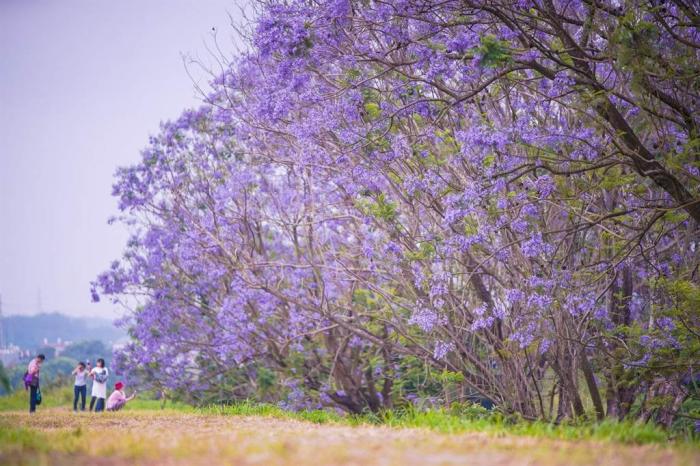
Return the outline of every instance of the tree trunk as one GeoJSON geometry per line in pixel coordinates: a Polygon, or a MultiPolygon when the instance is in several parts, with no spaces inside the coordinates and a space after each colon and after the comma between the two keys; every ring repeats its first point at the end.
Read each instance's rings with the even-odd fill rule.
{"type": "Polygon", "coordinates": [[[605,412],[600,394],[595,379],[594,374],[584,350],[582,350],[580,354],[580,360],[582,369],[587,385],[596,413],[596,419],[601,420],[605,417],[605,412]]]}
{"type": "Polygon", "coordinates": [[[585,415],[585,410],[574,379],[575,371],[575,366],[568,356],[564,356],[562,363],[555,359],[552,366],[559,377],[560,385],[560,406],[557,420],[562,412],[562,400],[565,400],[572,405],[574,413],[576,417],[581,417],[585,415]]]}
{"type": "Polygon", "coordinates": [[[559,396],[557,412],[556,421],[559,422],[563,419],[571,417],[571,403],[567,392],[560,382],[559,387],[559,396]]]}
{"type": "MultiPolygon", "coordinates": [[[[616,418],[620,420],[624,419],[629,412],[636,395],[636,387],[623,385],[622,379],[624,379],[626,370],[620,362],[613,362],[608,374],[607,391],[607,416],[616,418]]],[[[629,304],[633,291],[632,270],[626,265],[622,270],[622,285],[618,284],[618,278],[615,277],[609,292],[609,303],[608,308],[611,321],[616,325],[629,325],[631,321],[631,312],[629,304]]],[[[625,341],[625,334],[619,334],[618,338],[625,341]]],[[[611,351],[615,351],[617,345],[613,344],[611,351]]]]}
{"type": "Polygon", "coordinates": [[[666,380],[663,387],[664,391],[663,395],[672,399],[669,402],[660,407],[656,417],[657,423],[668,430],[671,426],[681,405],[687,396],[687,391],[682,387],[670,381],[666,380]]]}

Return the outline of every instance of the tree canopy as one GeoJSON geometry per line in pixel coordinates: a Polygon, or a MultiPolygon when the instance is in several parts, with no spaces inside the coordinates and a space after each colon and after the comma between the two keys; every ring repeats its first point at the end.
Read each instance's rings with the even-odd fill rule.
{"type": "Polygon", "coordinates": [[[634,416],[668,425],[694,391],[700,348],[698,224],[700,220],[699,57],[698,6],[689,2],[512,0],[478,1],[319,1],[262,2],[254,20],[240,31],[250,48],[234,57],[221,57],[221,70],[213,74],[205,104],[162,126],[135,166],[120,169],[114,189],[124,220],[134,231],[124,255],[94,282],[93,298],[136,299],[139,305],[125,322],[133,341],[118,357],[122,369],[149,367],[159,382],[196,400],[270,395],[270,383],[284,387],[276,395],[287,407],[335,406],[351,412],[376,411],[419,399],[437,403],[488,397],[504,410],[533,420],[584,416],[588,408],[599,418],[634,416]]]}

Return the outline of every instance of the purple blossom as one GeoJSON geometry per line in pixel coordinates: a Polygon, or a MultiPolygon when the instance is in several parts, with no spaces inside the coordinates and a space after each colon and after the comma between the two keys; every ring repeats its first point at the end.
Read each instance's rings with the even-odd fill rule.
{"type": "Polygon", "coordinates": [[[421,303],[417,303],[418,306],[413,312],[409,321],[410,324],[418,326],[422,330],[426,332],[432,331],[440,322],[439,314],[432,309],[421,305],[421,303]]]}
{"type": "Polygon", "coordinates": [[[439,341],[435,343],[433,353],[433,357],[437,360],[444,360],[450,352],[454,351],[455,347],[454,343],[452,342],[439,341]]]}

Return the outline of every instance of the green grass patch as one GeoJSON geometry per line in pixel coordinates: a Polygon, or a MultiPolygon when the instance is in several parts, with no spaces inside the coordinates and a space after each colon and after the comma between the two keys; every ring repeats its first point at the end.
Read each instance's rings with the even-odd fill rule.
{"type": "MultiPolygon", "coordinates": [[[[538,421],[533,422],[508,418],[497,412],[472,415],[458,415],[443,409],[422,411],[407,408],[406,410],[386,412],[381,415],[381,423],[393,427],[425,428],[445,433],[480,432],[496,435],[517,435],[564,440],[593,440],[635,444],[664,443],[669,440],[668,433],[653,425],[633,422],[620,422],[608,420],[601,422],[580,422],[573,424],[557,424],[538,421]]],[[[698,444],[696,439],[683,439],[698,444]]]]}
{"type": "MultiPolygon", "coordinates": [[[[73,387],[49,387],[45,388],[41,387],[42,397],[42,404],[37,409],[52,407],[68,406],[72,404],[73,394],[73,387]]],[[[17,389],[8,395],[0,396],[0,411],[4,411],[29,410],[29,390],[17,389]]]]}
{"type": "MultiPolygon", "coordinates": [[[[585,421],[566,424],[557,424],[538,421],[534,422],[509,418],[497,412],[490,412],[475,406],[471,412],[457,414],[445,409],[438,409],[421,411],[411,408],[388,411],[378,414],[350,415],[340,415],[333,411],[318,410],[291,412],[274,405],[246,401],[230,405],[214,405],[197,409],[196,412],[204,414],[239,416],[260,416],[311,422],[316,424],[363,425],[382,425],[395,428],[423,428],[444,433],[480,432],[498,436],[505,435],[514,435],[573,441],[582,440],[591,440],[632,444],[668,443],[670,434],[652,424],[606,420],[602,422],[585,421]]],[[[676,438],[675,443],[686,443],[700,448],[700,441],[693,437],[676,438]]]]}
{"type": "Polygon", "coordinates": [[[138,397],[128,403],[124,408],[125,411],[159,410],[172,410],[180,412],[195,412],[196,408],[187,404],[175,401],[168,400],[164,402],[160,400],[141,398],[138,397]]]}
{"type": "Polygon", "coordinates": [[[235,416],[257,416],[281,419],[304,421],[319,424],[327,424],[334,423],[342,425],[361,425],[376,424],[369,415],[362,415],[356,416],[342,415],[330,410],[312,410],[292,411],[286,410],[276,405],[255,402],[246,400],[237,403],[225,405],[213,405],[197,408],[196,412],[203,414],[209,414],[235,416]]]}
{"type": "Polygon", "coordinates": [[[10,426],[3,426],[0,430],[0,451],[45,451],[47,444],[45,436],[39,432],[30,429],[10,426]]]}

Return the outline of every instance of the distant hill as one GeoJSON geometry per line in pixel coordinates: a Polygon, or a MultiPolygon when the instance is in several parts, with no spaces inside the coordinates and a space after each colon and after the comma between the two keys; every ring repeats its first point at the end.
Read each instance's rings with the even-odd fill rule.
{"type": "Polygon", "coordinates": [[[73,317],[55,312],[28,316],[18,315],[5,316],[2,320],[2,326],[4,330],[5,340],[8,344],[14,344],[23,349],[33,350],[41,346],[45,338],[51,342],[55,342],[59,338],[65,341],[99,340],[105,343],[112,344],[126,338],[126,333],[121,329],[116,328],[110,319],[100,318],[85,318],[73,317]]]}

